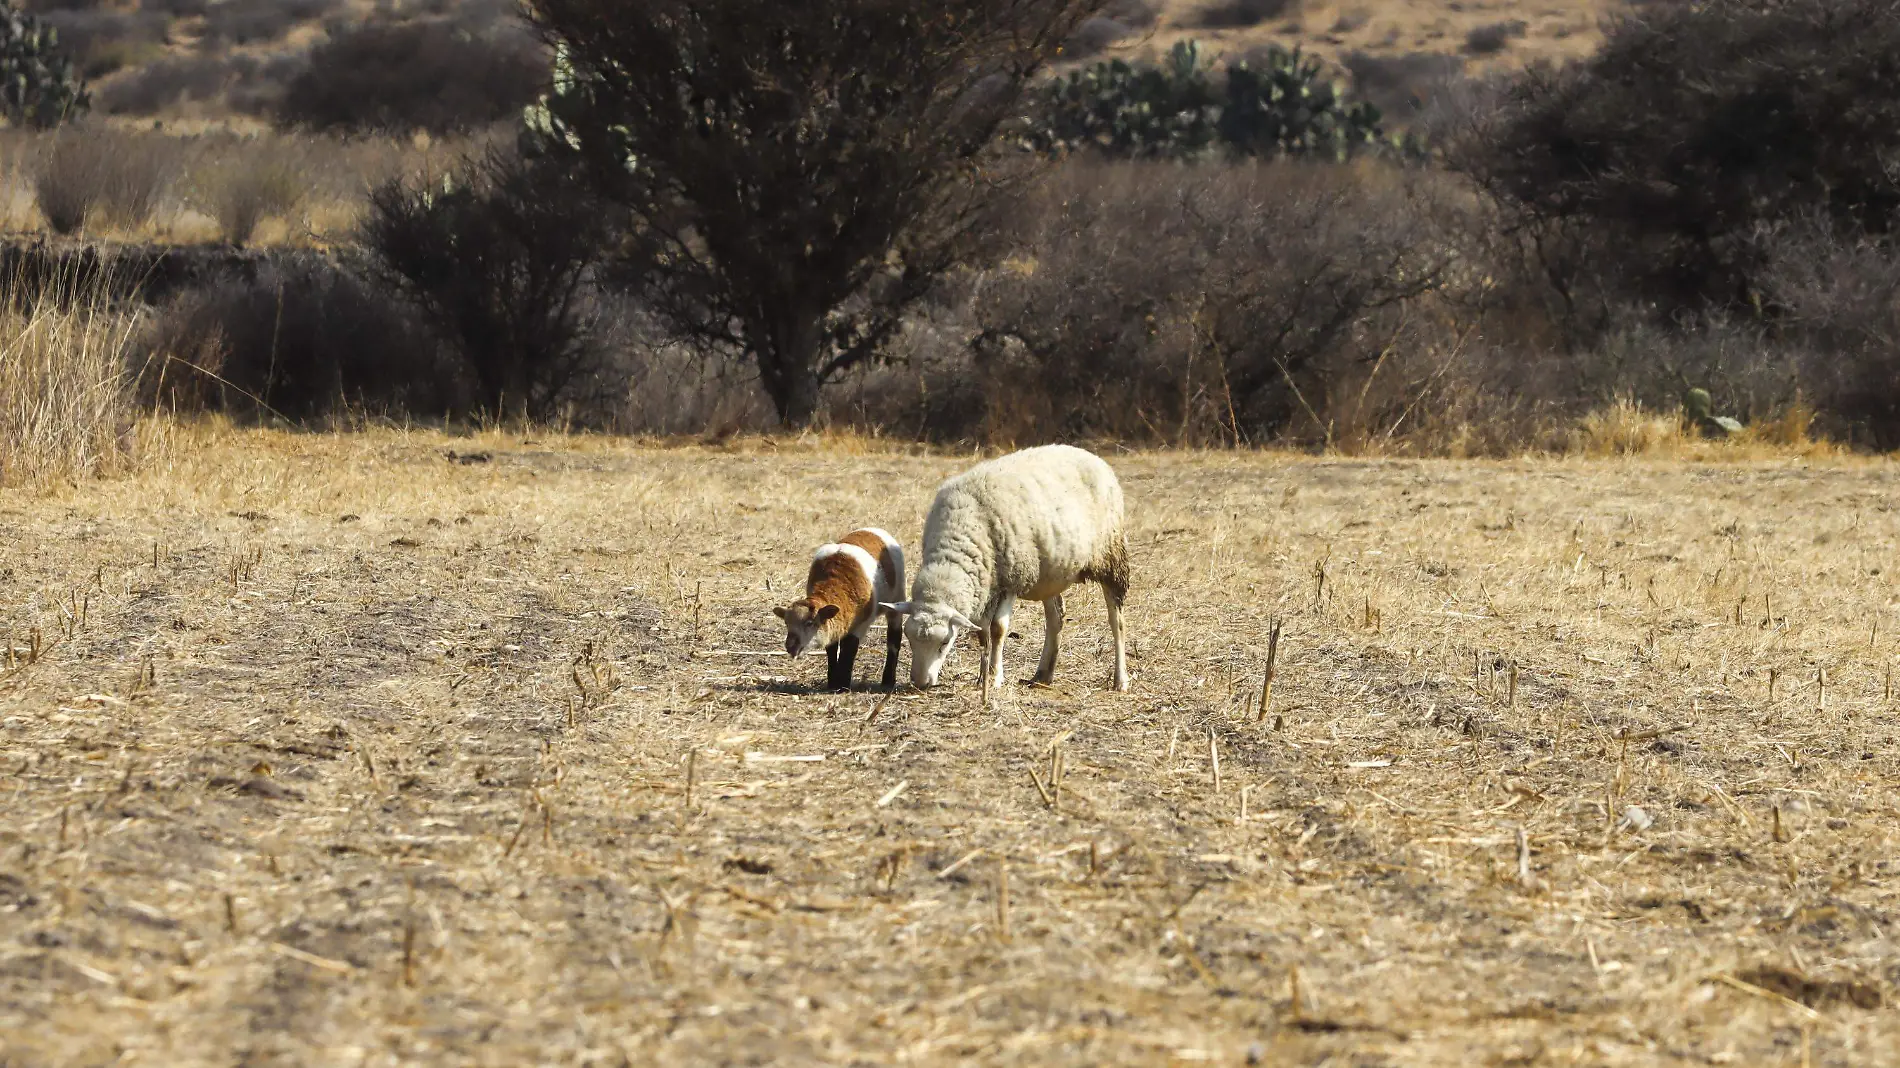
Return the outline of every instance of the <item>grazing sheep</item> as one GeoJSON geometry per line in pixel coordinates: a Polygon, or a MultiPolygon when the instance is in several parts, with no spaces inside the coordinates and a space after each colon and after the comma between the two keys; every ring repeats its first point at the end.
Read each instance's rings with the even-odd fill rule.
{"type": "Polygon", "coordinates": [[[980,464],[941,484],[928,516],[923,537],[923,559],[908,602],[883,606],[909,615],[904,627],[912,647],[912,680],[918,686],[934,686],[959,631],[977,631],[985,648],[984,685],[1002,686],[1002,647],[1014,604],[1023,597],[1042,601],[1045,612],[1045,644],[1034,681],[1047,684],[1053,678],[1063,617],[1063,592],[1078,582],[1095,581],[1103,587],[1115,649],[1113,688],[1121,692],[1129,686],[1121,613],[1128,582],[1123,495],[1114,473],[1101,458],[1073,446],[1053,445],[1024,450],[980,464]]]}
{"type": "Polygon", "coordinates": [[[815,550],[808,573],[805,597],[787,606],[772,609],[787,627],[786,650],[792,658],[822,643],[828,660],[827,685],[833,691],[849,690],[860,642],[880,613],[887,620],[887,657],[881,685],[894,689],[896,668],[902,636],[900,614],[879,606],[902,592],[905,579],[903,554],[899,544],[889,533],[877,528],[862,528],[815,550]]]}

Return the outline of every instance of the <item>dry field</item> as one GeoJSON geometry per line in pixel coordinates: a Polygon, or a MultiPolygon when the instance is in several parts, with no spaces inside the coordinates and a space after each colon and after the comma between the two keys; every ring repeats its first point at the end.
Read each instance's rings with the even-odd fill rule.
{"type": "MultiPolygon", "coordinates": [[[[1131,500],[1135,689],[1109,694],[1099,595],[1075,595],[1058,684],[979,705],[970,650],[958,650],[950,687],[930,692],[818,694],[823,663],[784,660],[774,617],[814,544],[859,522],[884,524],[913,545],[932,486],[970,459],[847,442],[654,449],[598,440],[206,432],[139,477],[0,499],[0,596],[12,641],[0,686],[0,1064],[1110,1063],[1866,1065],[1896,1060],[1897,790],[1894,466],[1885,460],[1357,462],[1255,454],[1111,454],[1131,500]],[[1283,625],[1268,716],[1255,709],[1274,618],[1283,625]]],[[[1026,677],[1042,627],[1028,605],[1008,663],[1026,677]]]]}

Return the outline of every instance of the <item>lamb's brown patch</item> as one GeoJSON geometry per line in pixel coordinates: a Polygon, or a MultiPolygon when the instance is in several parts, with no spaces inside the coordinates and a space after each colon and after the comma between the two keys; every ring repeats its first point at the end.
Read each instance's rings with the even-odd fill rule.
{"type": "Polygon", "coordinates": [[[860,529],[850,533],[840,540],[840,544],[848,544],[863,549],[877,562],[878,578],[888,588],[896,588],[899,584],[899,579],[883,538],[867,529],[860,529]]]}
{"type": "Polygon", "coordinates": [[[875,610],[872,585],[857,560],[847,553],[837,552],[813,560],[808,573],[806,601],[814,614],[827,603],[839,607],[837,614],[821,625],[827,647],[843,638],[863,616],[875,610]]]}

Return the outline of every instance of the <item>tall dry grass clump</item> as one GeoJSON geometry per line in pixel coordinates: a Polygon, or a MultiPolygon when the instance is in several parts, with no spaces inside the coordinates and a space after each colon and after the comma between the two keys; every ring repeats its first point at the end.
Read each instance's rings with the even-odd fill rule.
{"type": "Polygon", "coordinates": [[[309,196],[309,182],[293,161],[283,158],[254,157],[241,160],[212,180],[207,196],[210,212],[217,221],[223,238],[231,244],[241,247],[251,243],[261,223],[272,217],[288,218],[309,196]]]}
{"type": "Polygon", "coordinates": [[[1674,413],[1661,413],[1648,410],[1631,398],[1619,397],[1606,407],[1589,413],[1581,420],[1571,443],[1573,451],[1589,456],[1631,456],[1661,453],[1681,445],[1688,439],[1681,415],[1674,413]]]}
{"type": "Polygon", "coordinates": [[[133,456],[135,422],[126,357],[137,317],[110,304],[108,280],[102,273],[29,284],[16,277],[0,286],[0,485],[35,484],[121,470],[133,456]]]}
{"type": "Polygon", "coordinates": [[[134,232],[149,225],[175,179],[182,156],[181,142],[161,134],[82,126],[58,132],[39,164],[33,180],[38,204],[48,226],[62,235],[107,225],[134,232]]]}

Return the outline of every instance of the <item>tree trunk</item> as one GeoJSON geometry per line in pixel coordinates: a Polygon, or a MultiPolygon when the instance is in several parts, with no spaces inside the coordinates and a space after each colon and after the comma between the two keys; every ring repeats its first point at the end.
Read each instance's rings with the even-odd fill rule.
{"type": "Polygon", "coordinates": [[[501,422],[532,417],[541,413],[533,411],[533,383],[527,369],[516,360],[498,366],[493,364],[476,367],[478,399],[483,417],[501,422]]]}
{"type": "Polygon", "coordinates": [[[785,400],[779,408],[781,422],[787,429],[804,429],[811,425],[817,414],[819,399],[819,384],[814,374],[808,369],[793,372],[789,390],[785,400]]]}
{"type": "Polygon", "coordinates": [[[821,336],[820,321],[802,319],[773,329],[770,343],[758,347],[757,356],[762,381],[774,405],[782,426],[788,429],[801,430],[810,426],[817,415],[821,388],[816,375],[821,336]]]}

